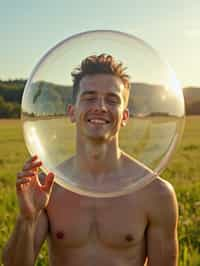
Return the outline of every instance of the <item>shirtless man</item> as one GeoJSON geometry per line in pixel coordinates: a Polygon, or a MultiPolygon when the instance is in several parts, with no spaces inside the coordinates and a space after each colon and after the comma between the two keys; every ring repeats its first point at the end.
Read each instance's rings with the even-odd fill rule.
{"type": "MultiPolygon", "coordinates": [[[[17,193],[20,209],[14,230],[3,251],[3,261],[6,266],[28,266],[33,265],[44,241],[48,239],[49,257],[49,264],[53,266],[141,266],[145,265],[152,266],[176,266],[178,249],[177,240],[177,202],[173,188],[169,183],[157,177],[149,184],[138,190],[125,195],[112,198],[93,198],[79,195],[65,189],[53,182],[53,174],[46,175],[43,181],[39,181],[38,170],[42,163],[35,156],[25,163],[23,170],[18,174],[17,183],[17,193]]],[[[68,107],[68,114],[72,122],[76,122],[77,132],[77,153],[70,161],[70,168],[75,170],[81,176],[83,174],[93,179],[105,178],[112,174],[116,179],[128,174],[134,175],[135,171],[148,171],[135,163],[132,159],[120,150],[118,142],[118,134],[121,127],[125,125],[128,119],[127,105],[129,93],[129,87],[128,78],[121,65],[116,63],[112,57],[107,55],[92,56],[84,60],[79,68],[74,73],[74,104],[68,107]]],[[[61,167],[69,167],[65,163],[61,167]]]]}

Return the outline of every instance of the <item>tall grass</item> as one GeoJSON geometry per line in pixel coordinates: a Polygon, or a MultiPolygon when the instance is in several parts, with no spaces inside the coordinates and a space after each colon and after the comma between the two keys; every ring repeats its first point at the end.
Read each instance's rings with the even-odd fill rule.
{"type": "MultiPolygon", "coordinates": [[[[200,180],[200,117],[196,116],[194,117],[188,117],[186,121],[186,125],[181,145],[166,169],[161,176],[169,181],[173,184],[177,195],[179,206],[179,226],[178,230],[180,251],[179,258],[179,266],[200,266],[200,180]]],[[[29,156],[25,146],[22,134],[22,128],[19,120],[0,120],[0,251],[8,238],[13,228],[18,210],[17,202],[15,192],[15,180],[16,174],[21,168],[25,161],[29,156]]],[[[35,265],[48,265],[47,258],[47,247],[45,243],[35,265]]]]}

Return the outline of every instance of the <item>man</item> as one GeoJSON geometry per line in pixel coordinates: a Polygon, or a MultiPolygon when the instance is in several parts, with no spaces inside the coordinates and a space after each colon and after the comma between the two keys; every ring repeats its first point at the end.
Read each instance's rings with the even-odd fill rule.
{"type": "MultiPolygon", "coordinates": [[[[169,183],[157,177],[149,184],[142,188],[127,195],[111,198],[92,198],[78,195],[63,188],[53,182],[53,174],[51,173],[44,177],[44,181],[39,181],[37,173],[42,163],[35,156],[25,163],[23,170],[18,174],[17,183],[17,193],[20,211],[13,233],[4,249],[3,258],[5,266],[12,265],[33,265],[44,240],[48,239],[50,265],[57,266],[80,266],[84,265],[93,266],[140,266],[144,265],[153,266],[177,266],[177,202],[173,188],[169,183]]],[[[68,114],[72,122],[76,123],[77,133],[76,141],[77,149],[75,156],[60,165],[63,171],[71,171],[78,176],[89,178],[95,182],[99,179],[104,180],[111,176],[117,179],[128,175],[142,172],[147,175],[148,171],[119,149],[118,136],[121,127],[126,125],[129,115],[127,107],[129,92],[129,86],[128,77],[125,73],[122,64],[118,64],[110,55],[103,54],[98,56],[92,56],[85,59],[79,68],[73,72],[74,88],[73,94],[74,104],[68,107],[68,114]]]]}

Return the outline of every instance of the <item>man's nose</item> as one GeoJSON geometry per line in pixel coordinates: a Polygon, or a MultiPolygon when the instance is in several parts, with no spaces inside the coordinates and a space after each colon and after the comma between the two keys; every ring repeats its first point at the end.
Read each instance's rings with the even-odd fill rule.
{"type": "Polygon", "coordinates": [[[96,104],[96,108],[98,108],[100,110],[106,111],[107,110],[105,100],[103,97],[99,97],[97,100],[96,104]]]}

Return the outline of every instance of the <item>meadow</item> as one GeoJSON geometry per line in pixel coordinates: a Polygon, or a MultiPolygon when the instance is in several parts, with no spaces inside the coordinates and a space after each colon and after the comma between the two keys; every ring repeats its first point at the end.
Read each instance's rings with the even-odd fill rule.
{"type": "MultiPolygon", "coordinates": [[[[200,116],[189,116],[186,120],[185,128],[182,140],[180,145],[161,177],[171,182],[175,189],[179,205],[179,225],[178,229],[179,247],[179,266],[200,266],[200,116]]],[[[0,257],[3,246],[7,240],[13,228],[18,210],[17,202],[15,192],[15,183],[16,173],[19,172],[22,166],[29,156],[25,145],[22,133],[22,126],[20,120],[0,120],[0,257]]],[[[48,265],[47,254],[47,245],[45,243],[35,265],[41,266],[48,265]]]]}

